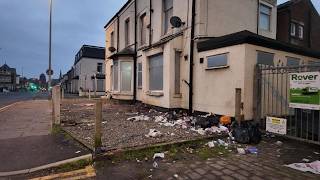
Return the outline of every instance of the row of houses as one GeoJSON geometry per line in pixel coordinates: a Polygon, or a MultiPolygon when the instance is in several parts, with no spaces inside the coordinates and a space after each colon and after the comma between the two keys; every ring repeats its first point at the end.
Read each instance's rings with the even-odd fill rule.
{"type": "Polygon", "coordinates": [[[64,92],[68,93],[77,94],[80,96],[87,96],[89,92],[93,95],[102,96],[100,95],[105,95],[105,58],[104,60],[105,54],[105,48],[101,47],[87,45],[83,45],[77,53],[76,53],[73,66],[71,68],[67,73],[60,78],[61,85],[64,90],[64,92]]]}
{"type": "Polygon", "coordinates": [[[253,111],[254,71],[256,64],[264,64],[270,66],[275,66],[279,64],[290,66],[305,64],[320,63],[320,17],[310,0],[292,0],[277,7],[277,0],[231,0],[225,1],[203,0],[128,0],[125,4],[104,26],[106,39],[105,64],[105,92],[114,99],[140,101],[144,103],[165,108],[175,108],[188,109],[190,113],[195,111],[206,112],[212,112],[216,114],[234,116],[235,112],[235,88],[241,89],[243,106],[243,113],[246,120],[253,119],[253,111]]]}

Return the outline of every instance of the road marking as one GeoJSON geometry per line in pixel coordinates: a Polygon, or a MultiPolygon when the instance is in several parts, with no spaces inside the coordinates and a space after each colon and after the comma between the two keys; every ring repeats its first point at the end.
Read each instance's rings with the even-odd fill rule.
{"type": "Polygon", "coordinates": [[[0,112],[2,112],[7,109],[11,107],[20,103],[22,102],[16,102],[14,103],[13,103],[9,105],[5,106],[1,108],[0,107],[0,112]]]}
{"type": "Polygon", "coordinates": [[[95,169],[91,166],[87,166],[86,168],[78,170],[68,172],[64,173],[55,174],[42,177],[34,178],[29,180],[45,180],[62,179],[67,180],[82,179],[86,179],[91,177],[95,177],[96,175],[95,169]]]}

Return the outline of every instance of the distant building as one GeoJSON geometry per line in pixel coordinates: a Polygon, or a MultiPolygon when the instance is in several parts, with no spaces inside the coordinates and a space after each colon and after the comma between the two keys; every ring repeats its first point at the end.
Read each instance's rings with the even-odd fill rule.
{"type": "Polygon", "coordinates": [[[320,18],[319,14],[315,8],[310,0],[292,0],[278,6],[277,19],[277,40],[283,41],[291,44],[319,51],[320,49],[320,18]]]}
{"type": "Polygon", "coordinates": [[[16,76],[17,78],[16,70],[15,68],[11,68],[6,64],[5,64],[0,67],[0,92],[4,91],[2,90],[4,89],[12,91],[15,91],[16,89],[17,81],[16,76]]]}
{"type": "Polygon", "coordinates": [[[47,85],[46,78],[45,74],[42,73],[39,78],[39,84],[41,88],[47,88],[47,85]]]}
{"type": "Polygon", "coordinates": [[[73,68],[68,73],[67,83],[66,87],[67,87],[69,91],[69,82],[71,82],[70,93],[79,93],[80,96],[85,95],[91,90],[92,94],[96,91],[98,95],[105,95],[105,65],[104,61],[105,57],[105,48],[95,46],[83,45],[76,55],[75,54],[75,59],[73,68]]]}

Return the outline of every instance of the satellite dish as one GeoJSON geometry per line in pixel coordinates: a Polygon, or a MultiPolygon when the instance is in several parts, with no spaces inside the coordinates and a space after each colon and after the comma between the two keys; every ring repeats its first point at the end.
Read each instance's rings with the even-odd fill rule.
{"type": "Polygon", "coordinates": [[[116,50],[116,48],[112,47],[110,47],[107,49],[111,52],[117,51],[116,50]]]}
{"type": "Polygon", "coordinates": [[[174,16],[170,18],[170,22],[173,27],[175,28],[179,28],[184,24],[180,18],[176,16],[174,16]]]}

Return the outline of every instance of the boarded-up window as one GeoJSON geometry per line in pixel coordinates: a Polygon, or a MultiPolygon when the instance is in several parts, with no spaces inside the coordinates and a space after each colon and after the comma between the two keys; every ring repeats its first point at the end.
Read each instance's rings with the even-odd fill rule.
{"type": "Polygon", "coordinates": [[[121,79],[121,91],[130,91],[133,89],[131,88],[132,82],[132,62],[129,62],[123,61],[119,64],[121,65],[120,70],[121,68],[121,75],[120,73],[121,79]]]}
{"type": "Polygon", "coordinates": [[[158,55],[151,56],[149,60],[149,90],[163,90],[163,56],[162,54],[158,54],[158,55]]]}
{"type": "Polygon", "coordinates": [[[138,88],[142,88],[142,63],[138,63],[137,68],[137,80],[138,88]]]}
{"type": "Polygon", "coordinates": [[[207,57],[207,68],[213,68],[218,67],[227,66],[228,60],[228,54],[226,53],[227,54],[223,54],[215,55],[207,57]]]}
{"type": "Polygon", "coordinates": [[[175,52],[175,94],[180,94],[180,81],[181,83],[180,78],[180,57],[181,53],[179,52],[175,52]]]}
{"type": "Polygon", "coordinates": [[[274,55],[275,54],[266,52],[258,51],[257,52],[257,63],[260,64],[272,66],[274,66],[274,55]]]}
{"type": "Polygon", "coordinates": [[[113,75],[113,89],[114,91],[118,91],[119,90],[119,86],[118,83],[119,85],[118,76],[119,70],[118,61],[113,61],[112,71],[113,75]]]}

